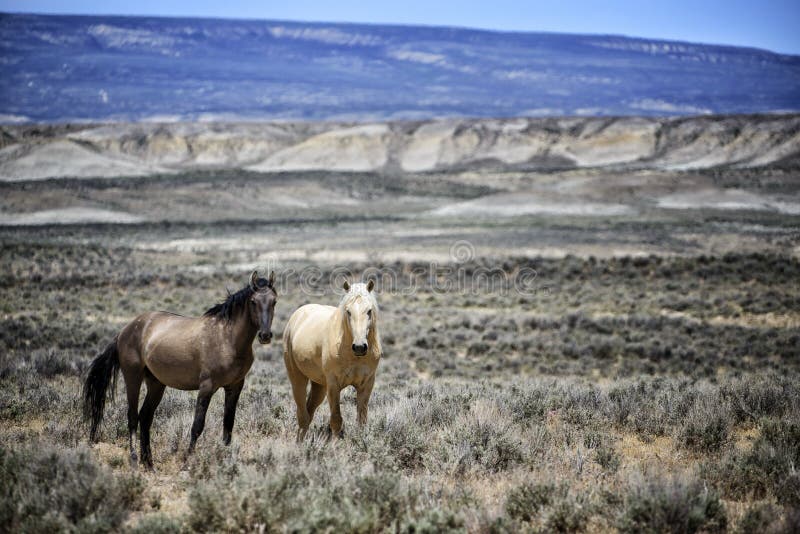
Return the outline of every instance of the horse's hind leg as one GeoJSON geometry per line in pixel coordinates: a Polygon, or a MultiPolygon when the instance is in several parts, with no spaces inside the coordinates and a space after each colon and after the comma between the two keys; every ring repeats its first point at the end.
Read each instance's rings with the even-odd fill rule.
{"type": "Polygon", "coordinates": [[[146,375],[145,379],[147,387],[147,393],[141,409],[139,413],[140,429],[140,449],[142,461],[147,468],[153,469],[152,455],[150,445],[150,430],[154,415],[154,413],[162,398],[165,390],[165,385],[158,381],[153,375],[146,371],[146,375]]]}
{"type": "Polygon", "coordinates": [[[138,461],[134,442],[138,424],[138,404],[141,385],[143,378],[143,372],[139,369],[123,368],[122,370],[127,392],[128,410],[127,415],[128,421],[130,460],[132,467],[137,467],[138,461]]]}
{"type": "Polygon", "coordinates": [[[307,399],[306,408],[309,418],[309,424],[313,417],[316,410],[326,397],[326,390],[325,386],[316,383],[312,381],[311,384],[311,388],[307,399]]]}
{"type": "Polygon", "coordinates": [[[285,348],[283,355],[288,377],[290,381],[294,400],[296,404],[296,409],[298,428],[296,439],[299,442],[303,440],[311,420],[306,405],[306,393],[309,380],[300,370],[295,363],[291,350],[291,338],[284,336],[284,343],[285,348]]]}
{"type": "Polygon", "coordinates": [[[310,423],[310,417],[306,408],[306,395],[308,380],[304,375],[299,374],[295,376],[290,376],[290,380],[292,387],[293,395],[297,410],[296,410],[298,425],[297,441],[302,441],[304,438],[310,423]]]}
{"type": "Polygon", "coordinates": [[[310,423],[310,417],[306,407],[306,393],[309,380],[299,369],[295,363],[291,355],[285,351],[284,356],[288,376],[291,384],[293,396],[296,406],[297,420],[298,424],[297,441],[302,441],[304,438],[310,423]]]}
{"type": "Polygon", "coordinates": [[[239,397],[244,385],[244,380],[226,387],[225,388],[225,401],[223,423],[223,441],[225,445],[229,445],[231,441],[232,430],[234,425],[235,415],[239,397]]]}

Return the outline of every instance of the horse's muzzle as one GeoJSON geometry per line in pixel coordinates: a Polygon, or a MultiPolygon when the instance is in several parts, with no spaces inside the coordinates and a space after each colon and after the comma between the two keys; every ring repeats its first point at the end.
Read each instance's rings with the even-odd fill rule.
{"type": "Polygon", "coordinates": [[[264,344],[269,344],[271,341],[272,337],[272,333],[270,332],[258,332],[258,339],[259,343],[264,344]]]}
{"type": "Polygon", "coordinates": [[[352,345],[352,349],[355,355],[358,356],[363,356],[366,354],[368,347],[367,343],[358,345],[354,344],[352,345]]]}

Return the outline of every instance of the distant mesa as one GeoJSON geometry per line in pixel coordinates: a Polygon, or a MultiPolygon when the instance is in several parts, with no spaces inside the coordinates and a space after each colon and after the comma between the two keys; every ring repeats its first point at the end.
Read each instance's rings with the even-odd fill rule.
{"type": "Polygon", "coordinates": [[[341,122],[375,122],[456,117],[619,116],[660,116],[800,111],[800,57],[753,49],[608,36],[537,33],[506,33],[455,28],[140,17],[101,17],[0,14],[0,37],[3,49],[0,82],[0,119],[1,123],[93,121],[97,122],[164,121],[323,120],[341,122]]]}

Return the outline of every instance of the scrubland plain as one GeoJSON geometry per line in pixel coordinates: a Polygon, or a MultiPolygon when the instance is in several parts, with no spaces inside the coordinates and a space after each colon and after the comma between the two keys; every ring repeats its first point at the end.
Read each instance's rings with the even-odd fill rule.
{"type": "Polygon", "coordinates": [[[26,532],[123,530],[137,532],[353,531],[358,532],[520,531],[563,532],[791,532],[800,529],[800,246],[800,215],[793,213],[800,189],[798,167],[790,163],[763,168],[730,168],[693,171],[458,171],[426,174],[198,172],[147,177],[4,183],[2,208],[11,215],[0,228],[0,530],[26,532]],[[155,472],[129,469],[123,385],[108,410],[98,443],[90,445],[80,411],[81,380],[92,357],[137,313],[160,309],[196,316],[246,283],[252,268],[277,270],[279,294],[272,346],[259,346],[240,401],[231,447],[222,446],[222,394],[215,395],[196,453],[184,460],[194,408],[194,393],[168,390],[152,425],[155,472]],[[338,280],[376,278],[384,350],[365,428],[355,425],[355,392],[343,392],[344,440],[327,442],[327,405],[318,411],[306,441],[296,445],[294,406],[282,359],[280,332],[292,310],[307,302],[337,303],[338,280]],[[72,208],[136,213],[137,220],[52,225],[19,218],[22,214],[72,208]]]}

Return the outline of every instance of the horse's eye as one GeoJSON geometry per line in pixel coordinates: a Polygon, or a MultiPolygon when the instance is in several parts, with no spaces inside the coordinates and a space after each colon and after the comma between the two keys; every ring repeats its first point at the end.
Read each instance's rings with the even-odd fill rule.
{"type": "Polygon", "coordinates": [[[371,309],[367,311],[367,316],[371,318],[372,314],[372,310],[371,309]]]}
{"type": "Polygon", "coordinates": [[[346,310],[346,314],[347,312],[348,317],[352,315],[351,314],[350,310],[346,310]]]}

